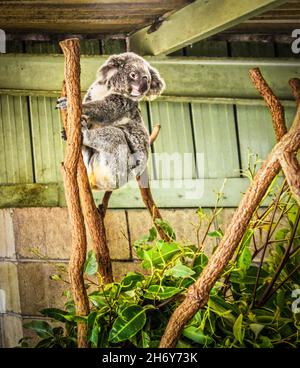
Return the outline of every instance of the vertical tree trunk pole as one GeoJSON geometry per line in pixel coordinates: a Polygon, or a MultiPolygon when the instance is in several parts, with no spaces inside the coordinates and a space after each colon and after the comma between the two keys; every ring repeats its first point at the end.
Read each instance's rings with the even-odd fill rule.
{"type": "MultiPolygon", "coordinates": [[[[77,315],[82,316],[88,315],[89,311],[89,304],[86,290],[84,285],[83,272],[87,246],[86,241],[86,234],[83,216],[80,201],[77,179],[78,160],[81,155],[81,106],[80,83],[80,55],[79,40],[75,39],[70,39],[61,42],[60,45],[65,56],[65,71],[66,91],[68,98],[66,131],[68,138],[65,154],[65,159],[62,165],[66,200],[71,224],[72,242],[72,249],[69,266],[69,274],[75,305],[77,315]]],[[[87,336],[87,325],[83,322],[78,322],[78,347],[82,348],[88,347],[87,336]]]]}

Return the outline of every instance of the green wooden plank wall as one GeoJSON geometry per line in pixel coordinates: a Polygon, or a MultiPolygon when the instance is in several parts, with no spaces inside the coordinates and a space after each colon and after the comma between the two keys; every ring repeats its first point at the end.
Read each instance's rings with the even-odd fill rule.
{"type": "MultiPolygon", "coordinates": [[[[239,188],[245,188],[245,183],[241,177],[241,170],[247,168],[248,152],[257,153],[261,159],[265,158],[275,143],[270,114],[264,106],[233,105],[160,101],[155,101],[150,103],[141,103],[141,109],[147,128],[151,131],[156,124],[160,123],[162,127],[161,133],[151,149],[154,154],[149,164],[152,180],[174,179],[205,178],[205,199],[197,203],[191,200],[182,200],[182,191],[170,190],[166,195],[161,191],[155,191],[156,196],[161,200],[160,205],[167,207],[178,207],[185,206],[194,207],[200,205],[213,206],[213,196],[208,192],[218,189],[223,178],[232,178],[232,187],[226,189],[227,199],[225,205],[233,206],[238,204],[239,197],[235,191],[239,188]],[[164,158],[161,153],[172,159],[185,154],[190,158],[190,173],[183,160],[181,170],[168,172],[162,162],[164,158]]],[[[43,188],[43,193],[37,197],[37,205],[52,205],[65,204],[61,198],[61,180],[60,163],[63,158],[64,144],[60,138],[61,123],[58,112],[54,109],[55,99],[48,97],[17,97],[1,95],[0,100],[0,148],[0,184],[26,184],[36,183],[40,184],[58,183],[58,187],[53,184],[43,188]],[[48,190],[50,200],[46,200],[48,190]]],[[[251,42],[228,43],[224,41],[203,41],[171,54],[177,56],[229,57],[293,57],[288,48],[282,45],[251,42]]],[[[86,55],[119,53],[125,51],[125,42],[120,40],[100,41],[81,41],[81,52],[86,55]]],[[[60,53],[59,45],[53,43],[41,42],[16,42],[8,44],[7,52],[30,53],[60,53]]],[[[126,190],[120,190],[112,202],[114,207],[130,207],[126,198],[126,190]]],[[[141,201],[132,192],[128,191],[132,200],[132,207],[142,207],[141,201]]],[[[288,107],[286,111],[287,121],[290,126],[295,111],[294,107],[288,107]]],[[[33,187],[19,186],[21,194],[29,190],[32,196],[33,187]]],[[[11,187],[2,186],[3,195],[12,191],[11,187]]],[[[0,206],[10,206],[7,198],[0,206]]],[[[16,206],[17,198],[13,202],[16,206]]]]}
{"type": "Polygon", "coordinates": [[[0,96],[0,145],[1,149],[0,160],[0,183],[21,183],[32,182],[34,178],[32,162],[30,135],[29,114],[27,101],[26,97],[4,96],[0,96]]]}

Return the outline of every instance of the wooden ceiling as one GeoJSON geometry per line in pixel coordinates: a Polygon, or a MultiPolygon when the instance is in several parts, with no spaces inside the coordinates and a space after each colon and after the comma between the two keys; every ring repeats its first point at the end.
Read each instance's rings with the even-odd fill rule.
{"type": "MultiPolygon", "coordinates": [[[[195,0],[96,0],[16,0],[4,1],[0,0],[0,27],[8,33],[35,34],[80,34],[127,35],[155,22],[161,16],[167,17],[195,0]]],[[[291,0],[280,6],[230,29],[230,32],[243,33],[287,33],[296,28],[300,28],[300,0],[291,0]]]]}
{"type": "Polygon", "coordinates": [[[16,1],[12,0],[10,1],[0,1],[0,28],[8,32],[60,33],[88,33],[113,34],[120,33],[127,34],[134,31],[151,24],[159,17],[163,15],[167,16],[173,12],[193,2],[193,0],[140,0],[136,1],[128,0],[96,0],[92,1],[86,0],[38,0],[34,1],[30,0],[16,1]]]}
{"type": "Polygon", "coordinates": [[[238,26],[234,27],[231,31],[247,33],[291,33],[295,29],[300,28],[300,0],[290,0],[284,4],[272,10],[270,10],[258,16],[252,18],[247,21],[242,23],[238,26]]]}

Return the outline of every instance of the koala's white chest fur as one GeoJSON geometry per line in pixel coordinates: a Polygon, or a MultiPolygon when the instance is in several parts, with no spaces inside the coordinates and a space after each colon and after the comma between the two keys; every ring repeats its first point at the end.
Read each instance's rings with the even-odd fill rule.
{"type": "Polygon", "coordinates": [[[95,81],[91,86],[88,91],[84,99],[84,103],[86,99],[90,99],[88,100],[93,101],[102,100],[108,93],[107,85],[99,83],[99,81],[95,81]]]}

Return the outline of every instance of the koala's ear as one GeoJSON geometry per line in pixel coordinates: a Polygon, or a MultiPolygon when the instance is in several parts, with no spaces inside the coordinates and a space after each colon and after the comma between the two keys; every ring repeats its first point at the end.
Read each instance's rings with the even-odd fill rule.
{"type": "Polygon", "coordinates": [[[148,66],[151,77],[150,89],[146,95],[147,96],[151,98],[154,98],[158,96],[162,93],[165,88],[165,83],[163,79],[160,76],[159,72],[154,68],[149,65],[150,66],[148,66]]]}
{"type": "Polygon", "coordinates": [[[120,55],[112,55],[106,62],[105,64],[101,66],[99,70],[97,72],[97,77],[100,82],[105,83],[115,74],[118,70],[123,68],[125,64],[125,58],[120,55]]]}

